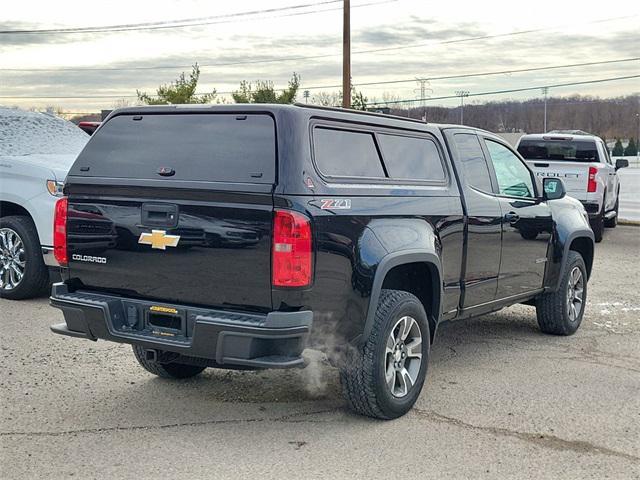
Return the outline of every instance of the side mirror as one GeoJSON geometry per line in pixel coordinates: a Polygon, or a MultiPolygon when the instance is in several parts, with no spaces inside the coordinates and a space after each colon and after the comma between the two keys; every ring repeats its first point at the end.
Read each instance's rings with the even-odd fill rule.
{"type": "Polygon", "coordinates": [[[616,162],[615,169],[618,170],[622,168],[625,168],[629,166],[629,162],[628,159],[624,159],[620,158],[621,159],[617,159],[616,162]]]}
{"type": "Polygon", "coordinates": [[[566,194],[566,190],[564,184],[562,180],[558,178],[543,178],[543,200],[555,200],[563,198],[566,194]]]}

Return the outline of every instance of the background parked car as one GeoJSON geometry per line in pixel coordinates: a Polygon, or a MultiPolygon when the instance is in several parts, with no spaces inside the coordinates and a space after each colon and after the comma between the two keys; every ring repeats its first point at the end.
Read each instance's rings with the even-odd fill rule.
{"type": "Polygon", "coordinates": [[[90,137],[70,122],[51,115],[6,108],[0,108],[0,298],[23,299],[37,295],[48,285],[49,275],[47,266],[53,267],[57,266],[53,253],[53,217],[55,202],[62,192],[63,182],[70,167],[90,137]]]}
{"type": "Polygon", "coordinates": [[[596,242],[601,242],[605,227],[616,227],[618,218],[620,185],[617,170],[628,166],[628,161],[621,159],[613,162],[605,145],[601,138],[579,131],[575,132],[553,131],[545,134],[529,134],[520,138],[517,149],[537,177],[548,177],[561,178],[564,182],[569,195],[581,201],[587,211],[596,242]]]}
{"type": "Polygon", "coordinates": [[[92,135],[100,125],[103,122],[91,121],[82,121],[78,123],[78,127],[83,130],[86,134],[92,135]]]}

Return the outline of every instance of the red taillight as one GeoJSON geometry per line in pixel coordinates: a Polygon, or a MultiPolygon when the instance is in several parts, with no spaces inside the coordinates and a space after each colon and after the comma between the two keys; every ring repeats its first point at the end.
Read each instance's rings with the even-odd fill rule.
{"type": "Polygon", "coordinates": [[[57,201],[55,207],[53,240],[54,246],[54,255],[59,264],[65,266],[68,264],[67,244],[67,222],[68,200],[65,196],[57,201]]]}
{"type": "Polygon", "coordinates": [[[311,224],[309,218],[297,212],[281,210],[275,210],[272,252],[273,259],[272,272],[272,285],[279,287],[304,287],[311,285],[312,275],[312,245],[311,224]]]}
{"type": "Polygon", "coordinates": [[[592,193],[597,191],[597,181],[596,183],[597,168],[595,167],[589,167],[588,186],[587,192],[592,193]]]}

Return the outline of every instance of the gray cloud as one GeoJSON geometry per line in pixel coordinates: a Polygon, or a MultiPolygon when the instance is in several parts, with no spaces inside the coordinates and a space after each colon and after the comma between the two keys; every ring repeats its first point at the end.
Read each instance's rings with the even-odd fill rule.
{"type": "MultiPolygon", "coordinates": [[[[50,33],[44,34],[18,34],[2,33],[0,36],[0,51],[4,50],[8,50],[13,47],[20,46],[34,46],[58,43],[67,43],[85,40],[88,38],[88,34],[54,34],[50,33]]],[[[0,22],[0,31],[19,30],[29,30],[42,28],[42,25],[25,22],[11,21],[0,22]]]]}
{"type": "MultiPolygon", "coordinates": [[[[12,47],[19,46],[33,46],[82,42],[89,42],[107,35],[127,35],[133,37],[166,35],[169,30],[163,29],[158,30],[103,32],[94,32],[26,33],[0,33],[0,51],[7,50],[12,47]]],[[[0,22],[0,31],[55,29],[55,26],[16,21],[0,22]]],[[[209,33],[208,29],[202,26],[176,28],[169,33],[177,38],[196,40],[209,33]]],[[[70,28],[66,26],[60,28],[70,28]]]]}
{"type": "Polygon", "coordinates": [[[368,29],[364,31],[357,32],[353,37],[354,42],[361,43],[371,46],[388,46],[398,44],[402,44],[438,41],[442,41],[487,35],[487,31],[483,29],[478,24],[467,22],[452,26],[443,25],[431,20],[427,20],[417,17],[413,17],[410,21],[406,22],[401,25],[383,26],[368,29]]]}

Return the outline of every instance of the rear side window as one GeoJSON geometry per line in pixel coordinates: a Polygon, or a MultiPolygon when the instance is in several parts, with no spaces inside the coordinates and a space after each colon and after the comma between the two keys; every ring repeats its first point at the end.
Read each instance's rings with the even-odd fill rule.
{"type": "Polygon", "coordinates": [[[276,162],[275,124],[271,116],[258,114],[247,115],[227,114],[147,114],[143,115],[119,115],[106,122],[91,139],[71,170],[70,175],[126,178],[161,179],[157,172],[162,168],[171,169],[176,173],[170,178],[175,180],[253,183],[274,183],[276,162]]]}
{"type": "Polygon", "coordinates": [[[413,180],[444,181],[445,176],[438,149],[433,141],[423,138],[384,134],[378,134],[378,138],[389,177],[396,179],[413,180]]]}
{"type": "Polygon", "coordinates": [[[323,128],[315,128],[313,136],[314,154],[317,166],[324,175],[340,177],[355,177],[384,178],[385,176],[380,157],[372,133],[323,128]]]}
{"type": "Polygon", "coordinates": [[[454,137],[459,159],[461,164],[466,183],[484,192],[492,193],[491,179],[488,166],[478,137],[474,134],[455,134],[454,137]]]}
{"type": "Polygon", "coordinates": [[[518,146],[518,151],[524,159],[539,160],[599,162],[599,157],[595,141],[579,141],[560,139],[556,140],[552,139],[530,140],[523,139],[518,146]]]}

